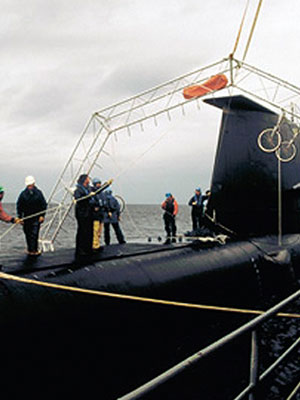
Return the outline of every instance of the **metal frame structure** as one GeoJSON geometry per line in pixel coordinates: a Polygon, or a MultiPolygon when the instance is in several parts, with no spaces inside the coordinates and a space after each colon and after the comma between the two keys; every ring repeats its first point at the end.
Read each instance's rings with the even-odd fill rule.
{"type": "Polygon", "coordinates": [[[73,205],[72,189],[81,173],[90,173],[95,166],[99,166],[98,161],[103,159],[102,155],[107,155],[105,148],[112,135],[124,133],[131,134],[131,130],[138,126],[143,131],[148,128],[147,123],[152,121],[157,127],[160,118],[165,117],[170,121],[175,111],[181,110],[182,115],[185,115],[185,109],[191,103],[196,103],[200,109],[200,99],[209,96],[215,96],[216,92],[211,92],[199,98],[185,99],[182,94],[183,89],[191,85],[200,85],[216,74],[224,74],[228,76],[229,83],[222,91],[227,90],[229,95],[238,94],[243,94],[285,115],[298,125],[300,121],[300,88],[238,60],[229,57],[176,78],[127,99],[95,112],[88,121],[76,145],[58,179],[48,199],[48,203],[55,206],[54,211],[48,213],[46,221],[41,231],[40,240],[43,250],[54,250],[54,243],[73,205]]]}

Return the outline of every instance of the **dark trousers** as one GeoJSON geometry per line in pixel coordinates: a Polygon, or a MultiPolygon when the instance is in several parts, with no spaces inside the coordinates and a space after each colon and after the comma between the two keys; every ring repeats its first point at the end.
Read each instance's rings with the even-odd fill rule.
{"type": "Polygon", "coordinates": [[[202,216],[202,212],[192,212],[192,223],[193,229],[194,231],[202,227],[202,222],[203,218],[202,216]]]}
{"type": "Polygon", "coordinates": [[[166,231],[168,237],[172,237],[171,236],[175,237],[176,235],[177,227],[176,229],[175,217],[169,214],[164,214],[163,218],[164,218],[165,227],[165,231],[166,231]]]}
{"type": "Polygon", "coordinates": [[[75,253],[76,257],[81,256],[87,256],[92,254],[93,232],[93,219],[90,217],[77,217],[77,224],[76,245],[76,249],[75,253]]]}
{"type": "Polygon", "coordinates": [[[28,253],[29,252],[37,252],[38,250],[38,235],[39,237],[40,224],[38,220],[31,220],[24,220],[24,224],[23,228],[25,235],[27,246],[28,253]]]}
{"type": "Polygon", "coordinates": [[[114,222],[116,223],[104,223],[104,236],[105,244],[108,245],[110,244],[110,225],[112,225],[116,235],[117,239],[120,244],[125,243],[124,237],[120,227],[119,222],[114,222]]]}

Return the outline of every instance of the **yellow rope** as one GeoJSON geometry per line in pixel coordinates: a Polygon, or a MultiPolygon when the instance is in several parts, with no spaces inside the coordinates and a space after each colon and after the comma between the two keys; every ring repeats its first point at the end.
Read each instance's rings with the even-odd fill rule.
{"type": "MultiPolygon", "coordinates": [[[[122,294],[112,293],[90,289],[78,288],[79,287],[68,286],[20,277],[5,273],[0,272],[0,279],[11,280],[23,283],[36,285],[54,289],[63,290],[80,293],[87,294],[95,295],[120,299],[127,300],[131,300],[156,304],[167,305],[198,309],[216,311],[229,312],[260,315],[266,311],[256,310],[240,309],[236,308],[215,306],[203,305],[180,302],[165,300],[142,297],[130,295],[122,294]]],[[[300,314],[284,313],[277,313],[276,316],[291,318],[300,318],[300,314]]]]}
{"type": "MultiPolygon", "coordinates": [[[[55,211],[63,206],[59,205],[48,209],[46,209],[41,211],[27,216],[22,218],[21,217],[21,221],[24,221],[41,215],[47,213],[54,211],[55,211]]],[[[0,236],[0,241],[14,228],[20,224],[15,223],[10,227],[1,235],[0,236]]]]}

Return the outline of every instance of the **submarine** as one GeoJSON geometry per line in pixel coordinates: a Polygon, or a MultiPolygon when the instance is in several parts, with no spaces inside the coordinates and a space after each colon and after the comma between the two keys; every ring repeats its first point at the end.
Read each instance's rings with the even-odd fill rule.
{"type": "MultiPolygon", "coordinates": [[[[223,314],[221,307],[248,309],[265,309],[299,289],[300,269],[300,189],[300,157],[298,153],[289,163],[279,162],[276,156],[263,151],[258,145],[258,137],[264,130],[272,128],[278,123],[279,115],[246,97],[240,95],[207,99],[205,102],[222,110],[222,119],[211,184],[211,194],[207,208],[205,222],[205,235],[171,245],[128,243],[124,245],[111,245],[82,265],[74,265],[73,260],[74,249],[62,249],[33,260],[10,255],[1,255],[0,292],[0,309],[2,376],[2,391],[7,396],[30,394],[40,396],[81,395],[87,398],[116,399],[136,388],[190,355],[249,320],[249,315],[223,314]],[[214,312],[204,306],[216,307],[214,312]]],[[[247,373],[244,356],[249,350],[242,341],[237,352],[221,355],[217,371],[212,359],[202,366],[195,366],[188,372],[144,397],[142,399],[229,399],[233,397],[228,381],[235,387],[240,385],[247,373]]],[[[292,121],[284,120],[280,127],[281,136],[287,141],[291,134],[292,121]]],[[[295,145],[299,147],[299,139],[295,137],[295,145]]]]}

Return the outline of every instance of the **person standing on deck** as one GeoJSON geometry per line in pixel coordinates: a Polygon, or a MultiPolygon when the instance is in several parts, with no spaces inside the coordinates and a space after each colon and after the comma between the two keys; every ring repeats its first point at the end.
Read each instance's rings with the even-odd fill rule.
{"type": "Polygon", "coordinates": [[[98,192],[101,187],[101,181],[99,178],[95,178],[92,180],[93,186],[92,190],[96,193],[94,197],[95,202],[93,210],[93,251],[99,251],[101,248],[100,239],[103,228],[104,222],[103,223],[104,217],[104,200],[105,196],[104,192],[98,192]]]}
{"type": "Polygon", "coordinates": [[[189,200],[188,205],[192,207],[191,214],[193,231],[195,231],[201,228],[203,224],[203,219],[204,201],[208,199],[208,196],[203,196],[201,193],[201,189],[196,187],[194,196],[189,200]]]}
{"type": "Polygon", "coordinates": [[[44,219],[47,207],[47,203],[43,194],[35,185],[35,178],[32,176],[27,176],[25,179],[25,183],[26,187],[20,194],[18,198],[16,206],[17,208],[17,214],[19,218],[24,219],[21,223],[23,224],[23,228],[27,244],[27,251],[29,255],[34,255],[36,256],[41,254],[38,248],[38,238],[39,234],[40,226],[44,221],[44,219]]]}
{"type": "Polygon", "coordinates": [[[74,197],[76,201],[75,211],[75,215],[77,222],[76,246],[75,253],[75,257],[77,260],[87,256],[91,256],[92,252],[93,232],[93,216],[94,200],[91,194],[90,179],[87,174],[83,174],[79,176],[74,194],[74,197]]]}
{"type": "Polygon", "coordinates": [[[4,189],[1,185],[0,188],[0,220],[5,222],[8,223],[19,223],[21,222],[19,218],[16,218],[9,215],[5,212],[2,205],[2,201],[4,196],[4,189]]]}
{"type": "Polygon", "coordinates": [[[178,206],[177,202],[171,193],[166,193],[166,200],[162,203],[161,208],[166,211],[164,212],[163,217],[165,225],[165,229],[167,234],[167,238],[165,242],[165,244],[170,244],[171,242],[175,243],[176,241],[176,234],[177,230],[176,223],[175,219],[178,212],[178,206]]]}
{"type": "Polygon", "coordinates": [[[120,205],[118,201],[112,194],[112,190],[108,190],[105,192],[104,209],[105,210],[104,217],[104,237],[106,245],[110,245],[110,225],[112,225],[116,235],[119,244],[125,244],[126,242],[119,223],[120,219],[120,205]]]}

